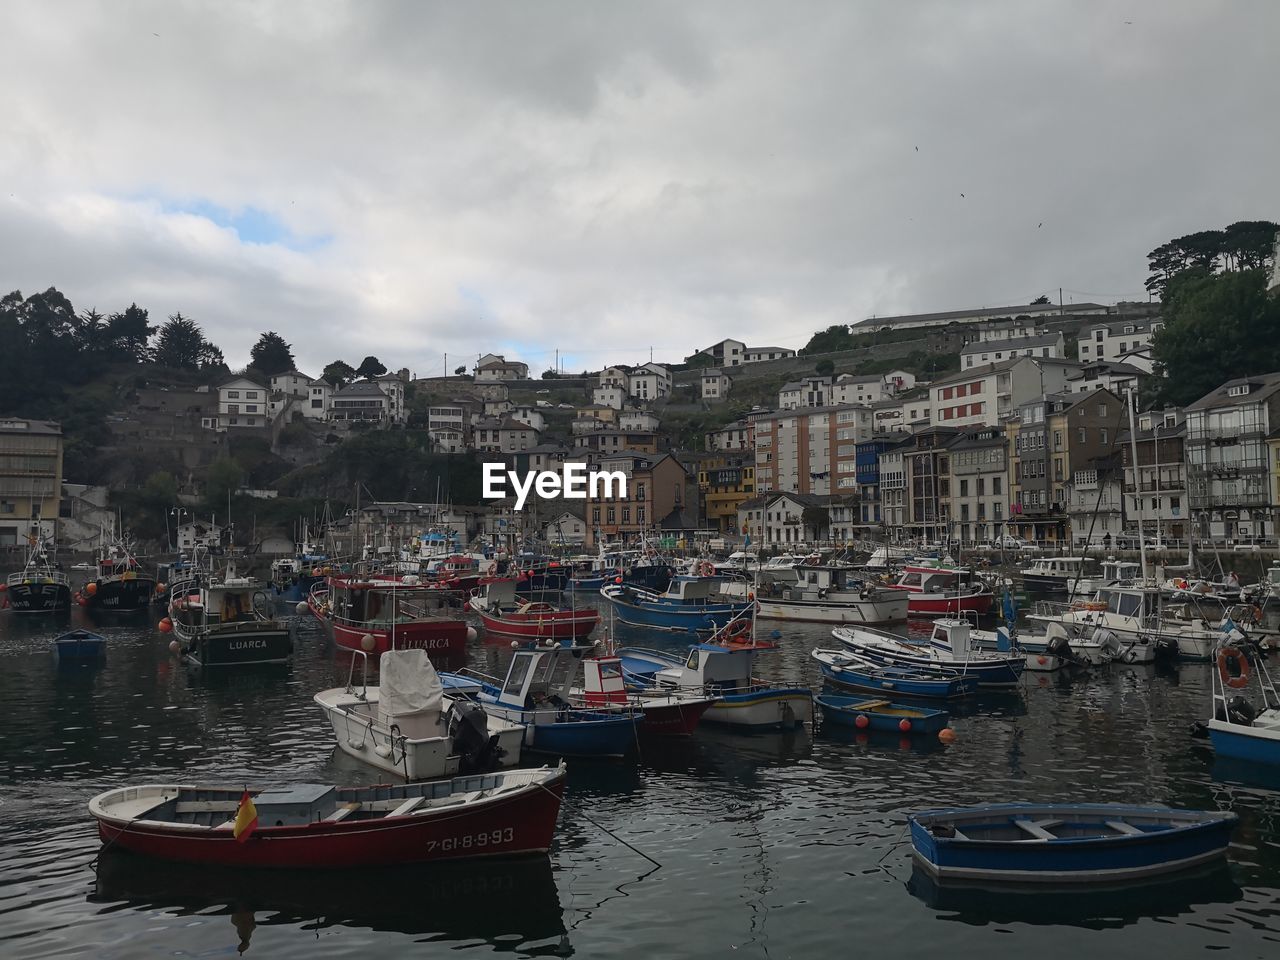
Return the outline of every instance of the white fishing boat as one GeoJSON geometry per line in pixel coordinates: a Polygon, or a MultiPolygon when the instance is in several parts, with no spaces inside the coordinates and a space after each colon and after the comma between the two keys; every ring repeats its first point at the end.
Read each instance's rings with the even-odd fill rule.
{"type": "Polygon", "coordinates": [[[897,635],[861,626],[842,626],[832,629],[833,637],[860,657],[882,664],[913,667],[946,674],[977,676],[981,687],[1014,687],[1026,666],[1024,655],[981,651],[971,641],[972,625],[967,621],[943,618],[935,621],[929,641],[918,643],[897,635]]]}
{"type": "Polygon", "coordinates": [[[880,624],[900,622],[907,620],[909,595],[907,591],[883,587],[859,578],[854,570],[847,567],[803,564],[795,568],[796,582],[790,585],[762,582],[755,586],[741,582],[725,584],[721,592],[733,596],[748,596],[754,591],[759,616],[765,618],[807,622],[880,624]]]}
{"type": "Polygon", "coordinates": [[[385,772],[411,780],[437,779],[516,765],[520,759],[524,729],[521,724],[488,715],[481,705],[463,699],[455,700],[444,695],[442,684],[424,649],[416,648],[384,651],[379,660],[379,681],[375,687],[355,684],[351,675],[346,686],[319,692],[313,697],[332,727],[340,751],[385,772]]]}

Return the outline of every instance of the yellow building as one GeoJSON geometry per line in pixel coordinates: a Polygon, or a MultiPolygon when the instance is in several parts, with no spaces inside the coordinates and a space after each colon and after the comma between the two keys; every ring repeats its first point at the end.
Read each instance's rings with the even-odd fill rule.
{"type": "Polygon", "coordinates": [[[23,544],[32,533],[51,538],[56,537],[61,495],[63,448],[63,440],[60,426],[57,422],[4,418],[0,422],[0,548],[23,544]]]}
{"type": "Polygon", "coordinates": [[[702,503],[702,513],[706,526],[726,533],[738,533],[738,507],[754,496],[756,488],[753,457],[747,456],[723,456],[710,458],[699,463],[698,479],[699,493],[702,503]]]}
{"type": "Polygon", "coordinates": [[[1273,521],[1278,529],[1280,529],[1280,430],[1276,430],[1268,439],[1268,456],[1270,467],[1270,500],[1273,516],[1273,521]]]}

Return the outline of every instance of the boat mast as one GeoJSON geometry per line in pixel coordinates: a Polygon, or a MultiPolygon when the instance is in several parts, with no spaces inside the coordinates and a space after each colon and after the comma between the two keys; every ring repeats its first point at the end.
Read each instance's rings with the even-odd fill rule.
{"type": "Polygon", "coordinates": [[[1133,463],[1135,494],[1135,510],[1137,515],[1139,544],[1141,563],[1141,574],[1144,584],[1148,578],[1148,571],[1142,515],[1142,503],[1134,411],[1137,401],[1137,391],[1131,388],[1126,402],[1130,431],[1130,444],[1133,463]]]}

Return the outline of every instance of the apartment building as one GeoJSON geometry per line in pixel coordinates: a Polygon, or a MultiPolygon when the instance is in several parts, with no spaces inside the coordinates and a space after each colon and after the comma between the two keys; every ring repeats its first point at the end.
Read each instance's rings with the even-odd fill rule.
{"type": "Polygon", "coordinates": [[[1129,531],[1136,534],[1141,519],[1143,535],[1180,540],[1187,539],[1191,529],[1185,460],[1186,417],[1184,412],[1176,408],[1144,412],[1138,416],[1132,444],[1127,429],[1121,441],[1125,519],[1129,531]],[[1137,469],[1135,474],[1133,456],[1135,446],[1137,455],[1137,469]]]}
{"type": "Polygon", "coordinates": [[[1105,361],[1126,363],[1148,373],[1152,371],[1151,345],[1155,334],[1164,327],[1164,321],[1158,317],[1147,318],[1123,317],[1114,321],[1091,324],[1082,329],[1077,346],[1079,361],[1087,363],[1105,361]]]}
{"type": "Polygon", "coordinates": [[[1003,533],[1008,501],[1007,445],[1004,433],[1000,428],[984,427],[964,431],[950,445],[950,536],[962,543],[986,543],[1003,533]]]}
{"type": "Polygon", "coordinates": [[[12,418],[0,418],[0,547],[26,546],[31,535],[46,538],[57,538],[62,494],[63,437],[59,422],[12,418]]]}

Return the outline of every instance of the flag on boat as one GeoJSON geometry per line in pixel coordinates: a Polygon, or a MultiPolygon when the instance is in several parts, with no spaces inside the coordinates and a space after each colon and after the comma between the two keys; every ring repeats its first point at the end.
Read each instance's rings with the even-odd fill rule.
{"type": "Polygon", "coordinates": [[[749,535],[745,535],[744,542],[743,544],[744,548],[749,547],[751,543],[751,539],[749,535]]]}
{"type": "Polygon", "coordinates": [[[1017,606],[1006,581],[1003,597],[1003,612],[1006,623],[1010,631],[1013,631],[1016,626],[1017,618],[1017,606]]]}
{"type": "Polygon", "coordinates": [[[238,842],[245,842],[258,826],[258,816],[255,806],[246,788],[242,795],[235,818],[233,829],[233,836],[238,842]]]}

